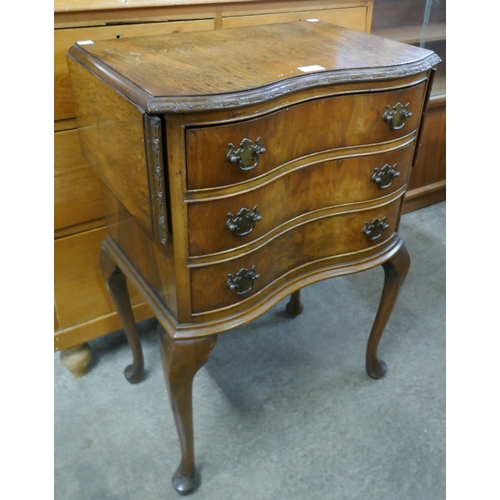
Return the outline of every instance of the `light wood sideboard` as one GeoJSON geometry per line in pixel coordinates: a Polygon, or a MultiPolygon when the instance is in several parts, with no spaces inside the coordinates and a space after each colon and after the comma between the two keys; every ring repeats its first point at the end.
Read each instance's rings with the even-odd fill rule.
{"type": "MultiPolygon", "coordinates": [[[[200,0],[130,0],[126,3],[113,0],[55,0],[54,62],[55,172],[55,351],[61,351],[61,361],[76,375],[84,375],[91,359],[91,352],[88,341],[120,328],[120,323],[101,277],[97,255],[105,234],[104,203],[98,179],[81,156],[75,117],[75,112],[66,59],[67,52],[76,41],[113,39],[181,32],[193,32],[261,24],[280,23],[313,18],[365,32],[370,32],[373,4],[372,0],[351,1],[323,0],[263,1],[249,0],[213,3],[200,0]]],[[[152,316],[153,312],[132,286],[131,298],[137,322],[152,316]]]]}

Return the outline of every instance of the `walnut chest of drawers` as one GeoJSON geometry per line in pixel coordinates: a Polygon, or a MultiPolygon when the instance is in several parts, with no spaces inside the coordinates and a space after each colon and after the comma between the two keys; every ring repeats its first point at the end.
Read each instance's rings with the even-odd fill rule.
{"type": "Polygon", "coordinates": [[[397,231],[407,184],[417,147],[437,56],[431,52],[314,20],[294,23],[99,42],[84,41],[72,47],[68,57],[83,156],[103,182],[107,207],[107,235],[101,248],[101,268],[132,348],[134,361],[125,371],[131,383],[141,379],[143,363],[124,277],[134,284],[159,319],[159,338],[166,379],[181,444],[182,460],[172,482],[179,493],[189,493],[197,484],[193,447],[191,385],[195,372],[207,361],[218,334],[254,319],[290,294],[287,310],[292,316],[301,313],[300,289],[313,282],[382,265],[386,275],[381,303],[368,341],[366,370],[375,379],[385,374],[386,364],[377,358],[377,346],[409,266],[409,256],[397,231]]]}

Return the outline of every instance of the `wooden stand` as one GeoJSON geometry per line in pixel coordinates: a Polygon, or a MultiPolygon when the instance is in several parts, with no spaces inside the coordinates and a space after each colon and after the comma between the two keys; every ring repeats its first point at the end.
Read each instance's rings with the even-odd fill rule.
{"type": "Polygon", "coordinates": [[[139,382],[143,372],[143,358],[135,324],[127,280],[159,320],[158,334],[166,382],[181,447],[181,462],[172,479],[175,490],[182,495],[193,491],[200,481],[195,467],[192,398],[193,377],[207,361],[219,334],[252,321],[288,296],[287,311],[292,317],[303,313],[299,290],[317,281],[384,266],[385,280],[380,305],[367,343],[366,372],[375,379],[384,376],[387,366],[376,355],[379,342],[409,268],[410,258],[397,231],[411,168],[417,151],[422,121],[438,57],[431,51],[405,46],[315,20],[303,22],[127,40],[98,42],[72,46],[68,59],[78,116],[82,148],[91,166],[103,181],[107,210],[107,233],[100,252],[101,270],[132,349],[133,361],[124,374],[131,383],[139,382]],[[254,49],[277,42],[272,52],[254,49]],[[319,63],[310,69],[303,61],[319,63]]]}

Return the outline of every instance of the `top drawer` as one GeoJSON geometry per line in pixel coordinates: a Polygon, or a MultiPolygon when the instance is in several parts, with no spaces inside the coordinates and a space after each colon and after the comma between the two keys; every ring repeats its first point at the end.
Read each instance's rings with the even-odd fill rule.
{"type": "Polygon", "coordinates": [[[426,83],[421,84],[399,90],[329,97],[294,105],[262,117],[221,126],[209,126],[201,128],[191,128],[186,131],[188,182],[188,189],[192,190],[236,184],[257,177],[291,160],[320,151],[342,147],[375,143],[396,139],[417,129],[426,83]],[[398,104],[407,107],[411,115],[405,119],[397,115],[390,123],[383,119],[385,111],[393,112],[398,104]]]}

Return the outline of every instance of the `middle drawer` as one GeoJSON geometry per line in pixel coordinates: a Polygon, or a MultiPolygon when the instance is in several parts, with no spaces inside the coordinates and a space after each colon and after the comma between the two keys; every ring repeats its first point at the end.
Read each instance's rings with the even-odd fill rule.
{"type": "Polygon", "coordinates": [[[230,306],[235,306],[265,289],[269,290],[299,275],[304,275],[316,270],[336,266],[343,266],[358,262],[389,245],[397,229],[403,198],[400,194],[394,199],[360,209],[338,213],[333,213],[314,219],[283,233],[261,248],[247,254],[218,262],[190,268],[191,276],[192,310],[195,315],[230,306]]]}
{"type": "Polygon", "coordinates": [[[203,256],[243,246],[264,236],[271,231],[280,231],[279,227],[296,218],[314,218],[315,212],[328,207],[372,200],[394,192],[406,184],[410,168],[414,146],[414,140],[404,147],[387,152],[351,158],[335,160],[300,166],[293,170],[274,176],[267,182],[247,192],[229,197],[189,203],[188,208],[189,232],[189,255],[194,256],[203,256]]]}

